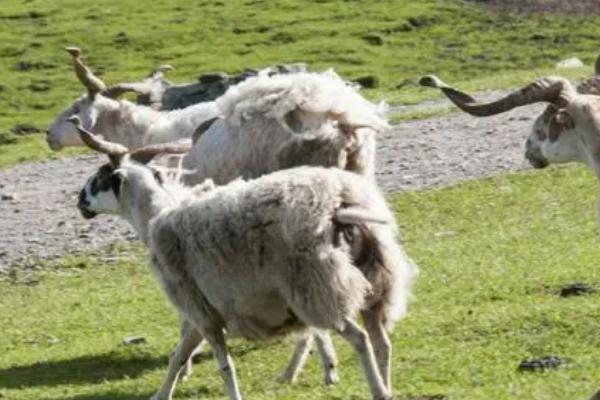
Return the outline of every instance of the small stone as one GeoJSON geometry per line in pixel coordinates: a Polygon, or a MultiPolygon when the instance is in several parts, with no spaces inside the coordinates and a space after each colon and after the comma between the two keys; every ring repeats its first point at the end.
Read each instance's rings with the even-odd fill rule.
{"type": "Polygon", "coordinates": [[[537,359],[525,360],[521,362],[518,368],[519,371],[541,371],[549,369],[556,369],[564,364],[564,360],[559,357],[553,356],[548,356],[537,359]]]}
{"type": "Polygon", "coordinates": [[[562,287],[560,291],[560,297],[565,297],[580,296],[594,293],[597,290],[592,287],[583,283],[575,283],[562,287]]]}
{"type": "Polygon", "coordinates": [[[123,339],[122,343],[124,346],[137,345],[144,344],[147,342],[146,341],[145,337],[139,336],[131,336],[123,339]]]}
{"type": "Polygon", "coordinates": [[[61,340],[55,337],[50,337],[48,340],[48,344],[50,345],[54,345],[59,343],[60,341],[61,340]]]}
{"type": "Polygon", "coordinates": [[[377,77],[373,75],[368,75],[366,76],[360,77],[353,80],[353,82],[358,83],[361,87],[366,88],[374,88],[378,86],[379,85],[379,81],[377,77]]]}
{"type": "Polygon", "coordinates": [[[371,45],[378,46],[380,46],[384,44],[384,40],[382,36],[374,33],[370,33],[363,36],[362,39],[367,43],[371,45]]]}
{"type": "Polygon", "coordinates": [[[16,195],[14,194],[5,193],[1,195],[0,194],[0,199],[4,201],[12,201],[16,200],[16,195]]]}
{"type": "Polygon", "coordinates": [[[584,66],[583,62],[578,58],[576,57],[571,57],[573,58],[566,59],[561,61],[557,63],[555,67],[558,69],[579,68],[584,66]]]}

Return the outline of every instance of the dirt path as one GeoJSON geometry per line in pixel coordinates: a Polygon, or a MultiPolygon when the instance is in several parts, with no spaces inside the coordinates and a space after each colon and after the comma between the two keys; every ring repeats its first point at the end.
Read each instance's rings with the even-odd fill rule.
{"type": "MultiPolygon", "coordinates": [[[[540,111],[540,105],[518,109],[508,115],[479,119],[460,113],[432,119],[400,123],[379,139],[377,161],[378,180],[385,191],[411,190],[450,184],[456,181],[475,178],[528,167],[523,157],[524,142],[534,115],[540,111]]],[[[85,180],[105,160],[95,154],[71,159],[57,160],[21,164],[10,169],[0,171],[0,271],[19,260],[34,265],[37,259],[48,259],[83,249],[98,248],[119,240],[135,240],[135,235],[126,223],[115,217],[101,216],[89,221],[80,217],[75,207],[78,192],[85,180]]],[[[419,107],[448,106],[443,102],[430,102],[405,109],[412,112],[419,107]]]]}

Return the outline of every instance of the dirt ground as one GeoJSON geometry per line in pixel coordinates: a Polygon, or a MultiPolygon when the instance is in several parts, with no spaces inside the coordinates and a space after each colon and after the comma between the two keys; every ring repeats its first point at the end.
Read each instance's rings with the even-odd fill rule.
{"type": "Polygon", "coordinates": [[[472,2],[498,10],[512,12],[523,12],[527,13],[532,12],[569,13],[577,14],[600,13],[600,2],[597,0],[472,0],[472,2]]]}
{"type": "MultiPolygon", "coordinates": [[[[0,271],[16,263],[34,268],[39,259],[47,259],[80,251],[105,249],[108,244],[125,240],[137,240],[128,224],[116,217],[101,215],[92,220],[83,220],[75,207],[78,193],[87,178],[104,162],[104,158],[96,155],[88,155],[75,158],[20,164],[10,169],[0,171],[0,212],[3,216],[0,226],[0,271]]],[[[459,112],[442,117],[401,123],[378,139],[377,180],[385,192],[393,192],[448,185],[458,181],[528,168],[523,156],[524,142],[532,123],[532,116],[538,113],[542,106],[536,105],[521,108],[509,113],[481,120],[459,112]]],[[[409,107],[414,110],[449,105],[444,100],[409,107]]],[[[481,97],[495,97],[499,92],[493,92],[481,97]]],[[[104,257],[111,258],[108,251],[102,250],[104,257]]]]}

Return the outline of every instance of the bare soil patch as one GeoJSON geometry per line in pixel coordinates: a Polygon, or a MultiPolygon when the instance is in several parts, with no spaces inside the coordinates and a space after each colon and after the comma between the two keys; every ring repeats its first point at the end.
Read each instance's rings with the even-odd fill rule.
{"type": "Polygon", "coordinates": [[[584,14],[595,13],[600,14],[600,2],[597,0],[575,0],[571,1],[559,0],[472,0],[470,1],[492,9],[508,12],[529,13],[555,13],[584,14]]]}

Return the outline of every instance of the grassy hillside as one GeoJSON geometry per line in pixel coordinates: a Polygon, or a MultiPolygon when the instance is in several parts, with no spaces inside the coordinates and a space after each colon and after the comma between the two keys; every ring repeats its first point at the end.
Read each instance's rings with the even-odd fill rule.
{"type": "MultiPolygon", "coordinates": [[[[213,70],[233,71],[275,63],[305,61],[318,70],[333,67],[348,79],[373,74],[379,81],[379,87],[367,92],[369,96],[397,101],[413,101],[436,94],[415,88],[411,83],[422,73],[439,72],[451,82],[479,80],[474,84],[463,86],[468,89],[513,85],[546,72],[558,59],[576,55],[590,64],[596,56],[600,28],[595,18],[585,16],[521,15],[494,13],[460,1],[423,0],[418,2],[403,0],[373,1],[323,0],[302,1],[282,0],[181,1],[157,0],[151,3],[110,0],[96,2],[89,0],[3,0],[0,17],[0,133],[6,133],[14,124],[28,122],[45,129],[56,114],[83,91],[71,71],[68,55],[62,49],[69,44],[83,47],[88,62],[108,82],[139,78],[160,63],[170,63],[178,69],[169,75],[176,81],[190,81],[201,72],[213,70]]],[[[0,138],[0,166],[49,154],[39,134],[25,139],[8,134],[0,138]],[[16,141],[17,145],[1,144],[16,141]]],[[[574,74],[588,74],[588,69],[574,74]]]]}
{"type": "MultiPolygon", "coordinates": [[[[544,174],[525,173],[472,182],[452,188],[393,196],[391,200],[403,229],[404,243],[422,270],[409,316],[397,326],[394,335],[393,375],[398,400],[503,400],[524,399],[547,400],[587,400],[600,382],[599,294],[564,299],[557,295],[562,285],[580,281],[599,288],[600,278],[597,262],[600,256],[594,213],[595,182],[590,174],[578,168],[560,168],[544,174]],[[557,355],[567,361],[563,368],[546,372],[518,372],[517,367],[523,359],[557,355]]],[[[71,257],[37,271],[19,270],[0,283],[0,352],[0,397],[12,400],[64,399],[69,400],[146,400],[159,385],[165,372],[168,353],[177,341],[178,330],[175,316],[146,267],[144,251],[138,246],[113,249],[117,261],[108,263],[93,257],[71,257]],[[122,338],[132,335],[143,335],[148,343],[130,347],[121,346],[122,338]]],[[[298,383],[291,386],[274,382],[291,351],[291,342],[262,344],[233,340],[231,344],[243,392],[250,399],[368,399],[367,390],[351,348],[336,337],[340,360],[341,384],[324,389],[316,356],[312,357],[298,383]]],[[[192,380],[179,386],[175,399],[223,399],[223,387],[213,358],[204,358],[196,367],[192,380]]]]}

